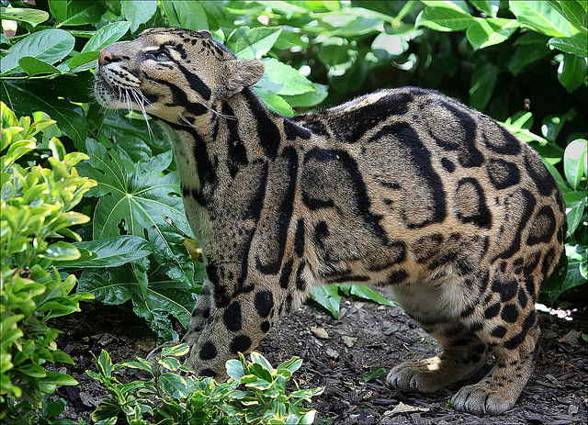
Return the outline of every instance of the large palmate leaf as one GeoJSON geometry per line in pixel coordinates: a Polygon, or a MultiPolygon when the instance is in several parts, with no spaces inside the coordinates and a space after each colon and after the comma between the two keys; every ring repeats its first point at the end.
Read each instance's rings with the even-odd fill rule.
{"type": "MultiPolygon", "coordinates": [[[[93,239],[101,239],[115,237],[122,234],[129,234],[153,239],[163,236],[162,226],[171,220],[181,231],[187,234],[191,233],[186,219],[180,194],[179,179],[175,173],[165,173],[172,160],[171,151],[154,156],[150,160],[134,163],[124,151],[116,146],[109,150],[92,139],[87,139],[86,147],[90,160],[80,167],[81,172],[97,180],[98,186],[89,194],[100,197],[94,211],[93,226],[93,239]]],[[[162,247],[171,253],[170,245],[164,243],[162,247]]]]}
{"type": "Polygon", "coordinates": [[[102,267],[116,267],[145,258],[151,253],[146,240],[136,236],[127,235],[109,239],[79,242],[75,244],[81,254],[80,258],[74,260],[59,262],[58,266],[62,267],[84,269],[102,267]]]}
{"type": "Polygon", "coordinates": [[[78,283],[78,290],[94,294],[97,299],[105,304],[116,305],[131,301],[135,313],[146,320],[154,331],[162,338],[168,340],[178,338],[170,322],[170,316],[175,318],[181,323],[183,327],[187,327],[190,319],[190,310],[193,305],[192,290],[173,280],[149,280],[147,274],[149,263],[146,258],[130,265],[111,269],[91,269],[83,272],[78,283]]]}

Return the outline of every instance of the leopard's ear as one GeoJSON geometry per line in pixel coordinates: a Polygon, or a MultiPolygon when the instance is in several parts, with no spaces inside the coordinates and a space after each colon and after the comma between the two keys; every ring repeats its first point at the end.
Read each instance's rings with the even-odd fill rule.
{"type": "Polygon", "coordinates": [[[264,66],[262,62],[258,60],[229,60],[223,62],[220,76],[221,80],[218,89],[218,96],[224,98],[230,97],[242,91],[244,88],[252,86],[258,82],[262,77],[264,73],[264,66]]]}

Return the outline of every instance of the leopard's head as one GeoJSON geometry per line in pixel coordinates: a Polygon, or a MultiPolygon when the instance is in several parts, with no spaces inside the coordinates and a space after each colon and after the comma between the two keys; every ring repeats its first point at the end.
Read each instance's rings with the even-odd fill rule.
{"type": "Polygon", "coordinates": [[[214,101],[231,97],[245,88],[253,85],[262,77],[264,69],[262,62],[255,60],[239,60],[222,44],[212,39],[209,32],[167,28],[147,29],[134,40],[115,43],[103,49],[100,53],[94,86],[95,96],[100,104],[111,109],[131,109],[144,112],[167,121],[176,123],[187,116],[194,117],[203,116],[209,112],[214,101]]]}

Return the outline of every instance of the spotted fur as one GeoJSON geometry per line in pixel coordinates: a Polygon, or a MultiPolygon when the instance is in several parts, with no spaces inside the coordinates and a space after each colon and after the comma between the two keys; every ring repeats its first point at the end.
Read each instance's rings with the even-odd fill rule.
{"type": "Polygon", "coordinates": [[[113,44],[102,57],[96,79],[96,93],[101,103],[114,108],[124,107],[120,93],[135,88],[148,102],[145,110],[165,123],[178,134],[174,147],[187,216],[204,252],[208,278],[184,340],[193,345],[187,364],[205,376],[222,376],[225,361],[236,354],[253,350],[278,319],[298,306],[316,285],[355,280],[390,287],[405,310],[439,341],[443,351],[433,358],[402,363],[391,370],[387,382],[398,388],[431,392],[468,378],[485,365],[490,353],[498,360],[489,374],[478,383],[460,388],[452,402],[459,409],[477,413],[499,413],[513,406],[531,374],[539,331],[534,306],[541,283],[551,274],[562,251],[564,217],[561,196],[537,154],[490,118],[436,92],[410,87],[376,92],[319,113],[287,118],[269,112],[250,88],[263,76],[263,64],[254,60],[239,60],[207,33],[173,29],[151,29],[133,41],[113,44]]]}

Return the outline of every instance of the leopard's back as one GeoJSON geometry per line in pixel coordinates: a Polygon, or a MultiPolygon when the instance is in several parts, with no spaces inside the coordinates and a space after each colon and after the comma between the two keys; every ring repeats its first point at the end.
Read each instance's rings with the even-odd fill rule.
{"type": "Polygon", "coordinates": [[[316,274],[339,280],[338,269],[377,283],[398,283],[406,280],[433,279],[445,269],[461,273],[494,265],[507,268],[538,255],[545,258],[544,275],[550,274],[561,254],[564,229],[563,206],[554,182],[535,152],[490,118],[436,92],[415,88],[379,91],[315,115],[300,116],[296,121],[325,137],[305,149],[303,170],[301,174],[301,202],[309,217],[309,231],[314,235],[316,256],[322,260],[316,274]]]}

